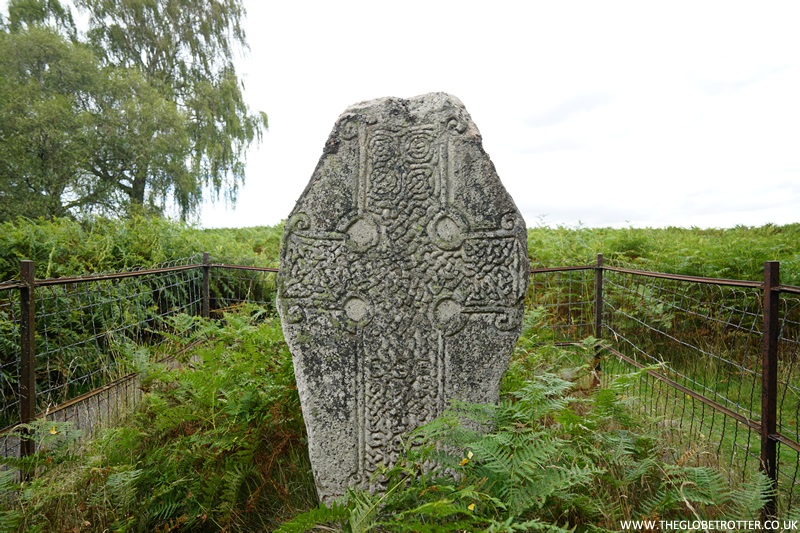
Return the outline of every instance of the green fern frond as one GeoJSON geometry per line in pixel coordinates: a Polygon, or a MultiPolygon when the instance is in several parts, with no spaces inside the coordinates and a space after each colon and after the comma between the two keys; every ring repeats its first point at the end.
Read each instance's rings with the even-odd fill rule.
{"type": "Polygon", "coordinates": [[[637,462],[634,462],[632,467],[626,472],[625,481],[630,483],[634,482],[638,482],[649,477],[652,477],[660,475],[661,463],[655,456],[648,456],[637,462]]]}
{"type": "Polygon", "coordinates": [[[426,446],[435,448],[439,443],[451,446],[461,447],[476,439],[479,434],[477,431],[465,428],[459,418],[460,412],[451,409],[444,412],[442,415],[412,431],[409,438],[409,448],[417,448],[426,446]]]}
{"type": "Polygon", "coordinates": [[[728,492],[728,484],[720,472],[707,467],[685,467],[679,470],[679,467],[670,465],[666,469],[669,474],[678,474],[671,481],[682,498],[694,504],[712,505],[725,503],[728,492]]]}
{"type": "Polygon", "coordinates": [[[573,385],[572,383],[552,374],[542,374],[529,381],[521,388],[508,394],[511,402],[504,402],[502,406],[507,407],[499,412],[508,417],[506,423],[514,421],[523,422],[539,421],[546,416],[564,409],[572,399],[565,394],[573,385]],[[514,409],[508,409],[512,404],[514,409]]]}
{"type": "Polygon", "coordinates": [[[757,515],[771,497],[774,496],[775,490],[773,483],[763,472],[756,472],[750,480],[731,490],[728,496],[732,504],[731,514],[736,515],[744,519],[757,515]]]}
{"type": "Polygon", "coordinates": [[[341,526],[349,517],[350,513],[347,506],[339,503],[336,503],[329,507],[323,504],[321,504],[317,507],[296,516],[291,520],[282,524],[274,533],[304,533],[310,531],[319,526],[332,525],[337,525],[341,526]]]}
{"type": "Polygon", "coordinates": [[[454,399],[451,401],[450,406],[446,412],[454,416],[463,423],[464,419],[480,427],[492,427],[495,421],[498,406],[493,404],[479,404],[469,403],[454,399]]]}
{"type": "Polygon", "coordinates": [[[140,469],[129,469],[117,471],[109,475],[105,482],[106,490],[106,494],[115,501],[120,508],[127,509],[131,509],[136,503],[137,495],[135,484],[144,471],[140,469]]]}
{"type": "Polygon", "coordinates": [[[155,503],[149,510],[149,514],[151,518],[158,522],[164,522],[170,519],[175,518],[179,515],[178,510],[182,508],[184,502],[180,501],[175,501],[166,499],[158,503],[155,503]]]}
{"type": "Polygon", "coordinates": [[[8,531],[6,532],[16,531],[21,525],[23,517],[21,513],[14,509],[0,511],[0,531],[8,531]]]}
{"type": "Polygon", "coordinates": [[[222,483],[223,489],[221,493],[219,506],[220,514],[220,519],[223,523],[227,523],[237,507],[242,491],[248,480],[258,476],[259,472],[257,467],[252,464],[237,463],[224,474],[222,483]]]}
{"type": "Polygon", "coordinates": [[[18,507],[12,504],[16,498],[15,492],[20,489],[20,484],[18,480],[19,475],[19,471],[15,469],[5,468],[0,471],[0,498],[4,504],[0,510],[0,531],[16,531],[22,521],[23,517],[22,513],[18,507]]]}
{"type": "Polygon", "coordinates": [[[374,525],[374,521],[381,504],[384,498],[380,495],[374,495],[364,492],[358,492],[348,491],[348,498],[351,507],[348,521],[349,533],[361,533],[369,530],[374,525]]]}
{"type": "Polygon", "coordinates": [[[524,431],[516,431],[512,430],[489,434],[479,441],[471,445],[477,463],[482,467],[495,474],[504,476],[510,480],[529,478],[536,475],[536,471],[559,455],[562,443],[547,432],[530,430],[524,431]]]}
{"type": "Polygon", "coordinates": [[[639,495],[638,516],[644,518],[660,516],[662,511],[669,506],[669,502],[674,502],[674,499],[670,498],[665,487],[658,487],[657,490],[648,496],[639,495]]]}
{"type": "Polygon", "coordinates": [[[572,529],[569,530],[562,528],[555,524],[549,523],[536,519],[520,522],[516,521],[515,517],[511,517],[503,522],[492,520],[486,530],[487,533],[513,533],[523,531],[542,531],[554,533],[572,533],[572,529]]]}
{"type": "Polygon", "coordinates": [[[18,480],[19,474],[15,469],[4,468],[0,470],[0,495],[3,496],[10,493],[19,488],[19,484],[18,480]]]}

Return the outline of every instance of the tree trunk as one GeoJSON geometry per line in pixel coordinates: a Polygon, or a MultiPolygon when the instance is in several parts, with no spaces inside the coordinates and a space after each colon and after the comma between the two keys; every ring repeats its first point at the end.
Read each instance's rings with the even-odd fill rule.
{"type": "Polygon", "coordinates": [[[133,180],[131,188],[129,192],[130,200],[132,205],[136,205],[140,206],[144,205],[144,201],[146,185],[146,176],[136,176],[133,180]]]}

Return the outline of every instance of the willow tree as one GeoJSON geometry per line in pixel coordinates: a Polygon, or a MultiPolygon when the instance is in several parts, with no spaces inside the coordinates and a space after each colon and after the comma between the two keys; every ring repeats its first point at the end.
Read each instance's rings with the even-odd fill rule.
{"type": "MultiPolygon", "coordinates": [[[[70,42],[54,31],[38,27],[33,27],[18,31],[0,32],[0,221],[22,216],[64,216],[90,199],[77,187],[85,165],[95,148],[95,113],[90,108],[91,94],[97,87],[99,70],[91,52],[79,43],[70,42]]],[[[12,19],[12,27],[19,21],[12,19]]]]}
{"type": "Polygon", "coordinates": [[[146,165],[126,165],[121,154],[103,154],[94,161],[92,172],[100,180],[115,183],[134,205],[162,202],[171,195],[185,214],[193,211],[201,201],[204,188],[218,198],[222,192],[230,201],[235,201],[237,188],[245,179],[244,162],[246,150],[254,140],[259,140],[268,123],[265,113],[252,113],[243,99],[243,84],[238,78],[234,64],[234,53],[247,47],[242,22],[245,12],[239,0],[76,0],[77,5],[89,15],[88,38],[103,65],[137,71],[156,92],[151,96],[174,104],[182,119],[189,146],[178,144],[172,152],[169,143],[164,143],[159,156],[146,165]]]}
{"type": "MultiPolygon", "coordinates": [[[[19,136],[19,147],[44,132],[50,137],[60,132],[66,148],[68,139],[80,140],[72,164],[63,168],[47,197],[54,206],[41,214],[59,214],[74,207],[86,211],[144,207],[159,210],[173,201],[184,216],[196,211],[207,191],[217,200],[222,195],[233,202],[245,175],[245,150],[260,137],[267,126],[267,115],[248,109],[234,63],[234,54],[247,48],[242,23],[245,13],[240,0],[73,0],[83,17],[74,17],[69,4],[53,0],[9,0],[7,21],[0,29],[7,36],[6,49],[8,58],[18,53],[14,47],[29,40],[37,32],[59,35],[65,57],[59,64],[78,71],[82,63],[91,70],[92,78],[81,78],[83,85],[64,94],[59,108],[52,108],[50,120],[35,124],[27,122],[24,105],[5,109],[21,128],[28,124],[33,130],[19,136]],[[89,20],[86,34],[77,31],[73,20],[89,20]],[[69,59],[79,52],[87,56],[84,61],[69,59]],[[78,129],[86,138],[73,136],[78,129]]],[[[32,91],[20,93],[11,83],[8,94],[17,94],[29,106],[36,106],[38,96],[32,91]]],[[[20,72],[15,86],[35,85],[30,69],[10,69],[20,72]]],[[[28,170],[43,184],[53,185],[56,178],[28,165],[28,170]]],[[[20,181],[0,167],[0,193],[7,189],[2,180],[20,181]]],[[[25,193],[25,187],[17,187],[14,193],[25,193]]]]}

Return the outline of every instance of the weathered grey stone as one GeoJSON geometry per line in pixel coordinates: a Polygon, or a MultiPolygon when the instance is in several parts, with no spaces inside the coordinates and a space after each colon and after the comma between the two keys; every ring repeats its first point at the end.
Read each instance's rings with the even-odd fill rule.
{"type": "Polygon", "coordinates": [[[278,307],[293,360],[308,435],[310,455],[319,496],[326,503],[343,495],[349,485],[381,490],[381,479],[372,479],[378,465],[393,465],[401,452],[400,437],[441,413],[451,399],[473,402],[497,402],[499,383],[520,330],[529,269],[525,223],[483,149],[479,132],[459,99],[440,92],[409,99],[387,98],[352,105],[337,121],[310,182],[287,221],[281,253],[278,307]]]}

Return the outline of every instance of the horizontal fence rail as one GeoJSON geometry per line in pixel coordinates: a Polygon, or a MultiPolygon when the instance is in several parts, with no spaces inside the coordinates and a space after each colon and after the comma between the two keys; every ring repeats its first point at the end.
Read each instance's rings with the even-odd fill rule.
{"type": "MultiPolygon", "coordinates": [[[[541,341],[570,343],[593,337],[604,340],[594,363],[601,376],[642,370],[630,394],[667,434],[679,440],[688,437],[712,450],[717,466],[744,481],[752,471],[763,470],[776,485],[778,497],[765,508],[766,516],[775,516],[778,508],[787,511],[797,504],[796,484],[800,458],[800,287],[780,285],[778,263],[766,263],[764,281],[746,281],[667,274],[605,265],[601,254],[594,265],[532,268],[526,306],[541,309],[549,334],[541,341]]],[[[138,345],[158,345],[169,337],[171,317],[181,314],[209,317],[244,301],[274,306],[277,269],[212,261],[208,253],[152,269],[52,279],[34,279],[32,262],[21,262],[20,280],[0,283],[0,403],[6,455],[33,453],[33,440],[14,438],[13,428],[44,415],[54,420],[113,419],[134,404],[141,393],[135,383],[135,352],[138,345]]]]}

